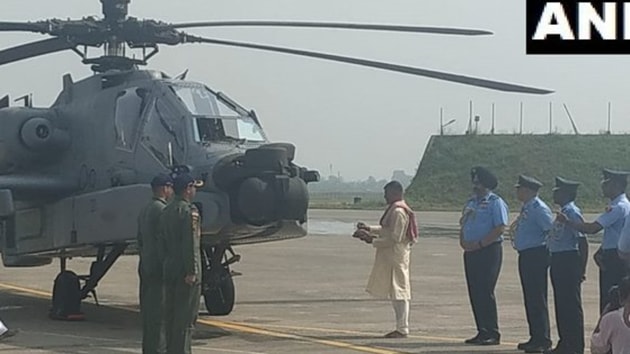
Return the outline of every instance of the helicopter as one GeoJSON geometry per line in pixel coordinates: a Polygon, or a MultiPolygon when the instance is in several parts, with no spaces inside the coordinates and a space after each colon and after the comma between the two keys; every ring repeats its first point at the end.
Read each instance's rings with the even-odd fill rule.
{"type": "Polygon", "coordinates": [[[76,20],[53,19],[31,22],[0,22],[0,32],[30,32],[51,36],[45,39],[0,50],[0,65],[68,50],[75,52],[84,64],[90,65],[93,75],[76,82],[69,73],[62,76],[63,88],[52,105],[44,108],[33,107],[31,97],[25,95],[23,107],[11,107],[9,95],[0,98],[0,251],[4,267],[33,267],[51,264],[54,258],[60,260],[60,271],[55,281],[50,317],[65,320],[82,319],[80,303],[91,295],[98,305],[96,287],[120,256],[136,254],[136,216],[151,193],[149,182],[158,172],[190,173],[204,182],[195,199],[202,221],[202,296],[209,315],[227,315],[233,310],[235,298],[232,264],[241,260],[233,246],[298,238],[307,235],[309,197],[307,184],[319,181],[319,172],[295,163],[296,147],[292,143],[270,142],[255,111],[242,106],[223,93],[200,83],[186,80],[186,73],[172,77],[161,71],[141,69],[159,50],[159,45],[208,44],[274,52],[333,61],[442,80],[495,90],[531,94],[550,94],[550,90],[395,64],[320,52],[203,37],[187,33],[182,29],[232,26],[326,28],[476,36],[492,34],[488,31],[456,28],[347,23],[277,21],[212,21],[175,24],[128,16],[130,0],[101,0],[103,18],[87,17],[76,20]],[[74,257],[94,257],[87,275],[79,275],[68,269],[67,261],[74,257]],[[90,48],[103,48],[104,55],[89,57],[90,48]],[[140,58],[127,56],[128,51],[141,51],[140,58]]]}

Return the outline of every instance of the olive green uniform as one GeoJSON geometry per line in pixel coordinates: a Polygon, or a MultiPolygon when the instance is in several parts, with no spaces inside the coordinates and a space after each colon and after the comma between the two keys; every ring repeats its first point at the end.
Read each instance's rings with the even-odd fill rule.
{"type": "Polygon", "coordinates": [[[142,344],[143,354],[160,354],[165,352],[165,340],[163,322],[163,268],[159,253],[158,240],[158,229],[161,214],[166,205],[166,201],[154,196],[151,202],[144,207],[138,216],[138,244],[140,261],[138,269],[140,280],[140,308],[142,317],[143,337],[142,344]]]}
{"type": "Polygon", "coordinates": [[[194,205],[179,196],[164,209],[160,222],[160,236],[163,242],[164,258],[164,276],[166,289],[165,296],[165,317],[167,350],[167,354],[187,354],[191,353],[192,330],[196,321],[199,309],[201,290],[201,269],[200,242],[201,232],[199,211],[194,205]],[[188,285],[185,281],[186,275],[196,275],[196,284],[188,285]]]}

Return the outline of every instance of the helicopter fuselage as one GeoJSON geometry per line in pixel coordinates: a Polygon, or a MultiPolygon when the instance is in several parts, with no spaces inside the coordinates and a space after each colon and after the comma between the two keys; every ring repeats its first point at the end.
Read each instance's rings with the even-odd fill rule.
{"type": "MultiPolygon", "coordinates": [[[[222,94],[213,91],[202,84],[169,78],[161,72],[133,70],[101,73],[75,83],[66,74],[63,90],[50,108],[15,107],[0,109],[0,188],[0,227],[3,236],[2,255],[6,266],[24,266],[46,264],[54,257],[91,256],[96,254],[96,246],[135,242],[137,213],[151,195],[149,183],[154,175],[175,168],[185,168],[206,184],[197,193],[196,202],[202,213],[204,243],[230,245],[306,236],[308,196],[306,183],[319,180],[318,173],[293,164],[295,148],[292,144],[270,144],[255,113],[246,110],[222,94]]],[[[132,246],[126,252],[135,252],[132,246]]]]}

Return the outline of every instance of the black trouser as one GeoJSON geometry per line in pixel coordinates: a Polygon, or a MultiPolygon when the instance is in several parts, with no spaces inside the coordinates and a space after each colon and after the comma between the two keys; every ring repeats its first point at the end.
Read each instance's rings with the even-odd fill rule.
{"type": "Polygon", "coordinates": [[[626,268],[624,263],[619,257],[617,249],[602,250],[602,267],[600,269],[600,313],[602,313],[609,300],[608,292],[613,286],[618,285],[626,274],[626,268]]]}
{"type": "Polygon", "coordinates": [[[581,297],[582,260],[579,251],[567,251],[565,252],[552,253],[551,258],[551,279],[554,291],[555,310],[559,339],[557,346],[561,353],[584,353],[584,318],[581,297]]]}
{"type": "Polygon", "coordinates": [[[545,245],[525,250],[519,252],[519,271],[523,293],[526,312],[531,342],[543,345],[551,345],[547,298],[548,284],[549,252],[545,245]]]}
{"type": "Polygon", "coordinates": [[[497,307],[494,292],[496,286],[502,263],[502,255],[503,251],[501,242],[496,242],[480,250],[464,253],[464,258],[465,272],[469,297],[471,304],[477,329],[480,336],[487,338],[500,338],[498,323],[497,307]]]}

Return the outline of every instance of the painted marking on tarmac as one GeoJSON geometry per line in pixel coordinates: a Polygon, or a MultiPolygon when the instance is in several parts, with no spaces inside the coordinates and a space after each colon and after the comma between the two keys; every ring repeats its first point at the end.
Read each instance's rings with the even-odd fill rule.
{"type": "MultiPolygon", "coordinates": [[[[304,342],[308,342],[340,348],[353,350],[377,354],[402,354],[400,352],[352,344],[350,343],[328,340],[306,336],[274,331],[258,326],[254,326],[244,323],[202,319],[198,319],[198,322],[209,325],[226,329],[230,329],[246,333],[263,335],[273,337],[291,339],[304,342]]],[[[325,328],[311,327],[289,326],[267,324],[263,327],[290,330],[296,330],[331,333],[341,333],[357,335],[365,335],[378,337],[380,334],[369,332],[325,328]]],[[[23,293],[34,295],[38,297],[51,298],[50,293],[3,283],[0,283],[0,288],[3,288],[23,293]]],[[[451,343],[461,343],[463,340],[459,338],[417,335],[410,334],[407,338],[427,340],[433,340],[451,343]]],[[[131,311],[138,312],[136,308],[121,306],[109,306],[111,307],[131,311]]],[[[503,342],[497,347],[515,347],[517,343],[503,342]]],[[[245,353],[255,353],[253,352],[242,352],[245,353]]]]}
{"type": "MultiPolygon", "coordinates": [[[[265,327],[281,329],[287,329],[307,331],[317,332],[340,333],[352,335],[358,335],[373,336],[377,337],[382,336],[382,334],[371,332],[358,331],[338,329],[325,328],[311,327],[291,326],[283,325],[265,324],[265,327]]],[[[409,334],[408,337],[413,339],[432,340],[456,344],[463,343],[463,339],[448,337],[441,337],[421,335],[417,335],[409,334]]],[[[497,347],[506,346],[514,347],[518,343],[503,342],[497,347]]]]}
{"type": "Polygon", "coordinates": [[[292,339],[298,341],[315,343],[345,349],[349,349],[368,353],[381,354],[401,354],[401,352],[364,346],[343,342],[323,339],[280,332],[237,323],[200,319],[198,322],[209,325],[223,328],[232,329],[237,331],[274,337],[279,338],[292,339]]]}
{"type": "Polygon", "coordinates": [[[195,347],[195,350],[209,351],[212,352],[229,353],[250,354],[266,354],[268,353],[260,352],[245,351],[232,349],[219,348],[199,347],[195,347]]]}
{"type": "MultiPolygon", "coordinates": [[[[298,341],[324,345],[375,354],[401,354],[401,352],[382,349],[358,345],[337,341],[309,337],[292,334],[273,331],[242,324],[232,323],[214,320],[208,320],[200,319],[197,321],[203,324],[219,327],[226,329],[230,329],[246,333],[263,335],[273,337],[290,339],[298,341]]],[[[0,287],[22,293],[33,295],[39,297],[49,298],[53,295],[51,293],[3,283],[0,283],[0,287]]],[[[127,307],[113,306],[111,307],[127,310],[131,310],[127,307]]]]}

